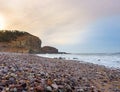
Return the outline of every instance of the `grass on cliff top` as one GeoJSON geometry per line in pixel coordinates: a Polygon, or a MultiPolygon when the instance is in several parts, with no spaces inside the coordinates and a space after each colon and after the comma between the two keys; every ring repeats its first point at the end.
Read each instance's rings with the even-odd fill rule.
{"type": "Polygon", "coordinates": [[[12,31],[10,30],[11,31],[5,30],[1,30],[0,33],[0,42],[9,42],[13,40],[16,40],[18,38],[16,37],[22,36],[28,34],[29,34],[29,33],[21,31],[13,30],[12,31]]]}

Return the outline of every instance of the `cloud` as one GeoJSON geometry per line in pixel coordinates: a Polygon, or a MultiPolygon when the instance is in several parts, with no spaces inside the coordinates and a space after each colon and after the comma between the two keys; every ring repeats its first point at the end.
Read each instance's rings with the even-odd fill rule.
{"type": "Polygon", "coordinates": [[[72,0],[26,0],[9,0],[11,1],[5,0],[0,0],[1,5],[0,8],[1,13],[3,13],[6,18],[7,23],[6,25],[6,29],[16,29],[30,32],[31,33],[42,38],[44,43],[42,44],[46,45],[50,44],[54,45],[58,44],[59,45],[65,45],[69,44],[69,45],[73,44],[80,43],[84,42],[87,38],[88,34],[90,33],[89,30],[86,30],[86,27],[92,22],[99,18],[106,16],[119,15],[120,13],[120,4],[119,6],[120,1],[118,0],[72,0]]]}

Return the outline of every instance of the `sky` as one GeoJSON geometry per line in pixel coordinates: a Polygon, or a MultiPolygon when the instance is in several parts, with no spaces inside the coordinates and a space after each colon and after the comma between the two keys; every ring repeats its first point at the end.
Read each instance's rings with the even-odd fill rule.
{"type": "Polygon", "coordinates": [[[39,37],[42,41],[42,46],[49,45],[55,47],[59,49],[59,51],[65,52],[80,53],[102,53],[120,52],[120,5],[120,0],[0,0],[0,29],[26,31],[34,35],[39,37]]]}

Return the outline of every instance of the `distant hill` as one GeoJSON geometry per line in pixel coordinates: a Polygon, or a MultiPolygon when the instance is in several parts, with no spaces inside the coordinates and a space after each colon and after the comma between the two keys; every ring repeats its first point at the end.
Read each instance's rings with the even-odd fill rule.
{"type": "MultiPolygon", "coordinates": [[[[14,30],[10,31],[12,30],[1,30],[0,33],[0,52],[9,52],[24,53],[58,53],[57,51],[55,52],[53,48],[50,52],[45,51],[45,52],[43,51],[41,45],[42,43],[41,39],[40,39],[37,37],[27,32],[20,31],[14,30]]],[[[49,50],[49,47],[48,48],[49,50]]],[[[56,48],[55,49],[56,51],[56,48]]]]}

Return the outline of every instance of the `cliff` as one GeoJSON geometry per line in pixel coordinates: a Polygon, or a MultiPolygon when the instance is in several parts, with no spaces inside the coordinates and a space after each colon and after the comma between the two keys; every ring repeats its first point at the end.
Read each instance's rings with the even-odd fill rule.
{"type": "Polygon", "coordinates": [[[37,37],[30,34],[26,32],[14,31],[1,31],[0,34],[0,51],[3,52],[10,52],[25,53],[40,53],[41,51],[41,40],[37,37]]]}
{"type": "Polygon", "coordinates": [[[42,42],[41,41],[38,37],[32,35],[26,32],[16,31],[6,31],[8,30],[2,31],[1,29],[0,34],[0,52],[9,52],[24,53],[58,53],[58,49],[54,48],[55,47],[47,46],[41,47],[42,42]]]}

